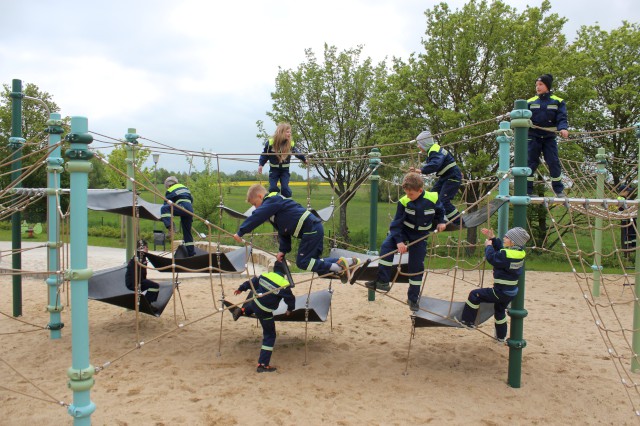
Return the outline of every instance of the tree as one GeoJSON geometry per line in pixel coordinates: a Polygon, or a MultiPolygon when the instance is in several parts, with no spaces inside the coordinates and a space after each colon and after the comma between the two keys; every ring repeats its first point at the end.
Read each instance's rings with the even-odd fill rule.
{"type": "MultiPolygon", "coordinates": [[[[36,152],[48,147],[48,134],[44,132],[49,118],[49,112],[58,112],[59,108],[49,93],[40,90],[37,85],[28,82],[23,88],[23,94],[28,97],[37,99],[41,102],[26,98],[22,100],[22,137],[26,142],[22,148],[22,168],[25,170],[38,162],[47,155],[46,151],[36,152]]],[[[4,164],[13,157],[13,149],[9,147],[9,138],[11,137],[12,111],[11,86],[4,84],[0,99],[0,162],[4,164]]],[[[24,188],[47,188],[47,171],[43,164],[21,182],[24,188]]],[[[34,204],[26,211],[25,215],[28,221],[33,222],[46,220],[46,201],[43,199],[34,204]]],[[[12,180],[11,173],[0,176],[0,188],[6,188],[12,180]]],[[[61,176],[62,186],[68,187],[68,175],[64,172],[61,176]]],[[[7,167],[7,171],[11,168],[7,167]]]]}
{"type": "MultiPolygon", "coordinates": [[[[295,70],[279,70],[276,80],[276,88],[272,95],[274,109],[266,114],[275,122],[288,122],[292,125],[294,141],[311,153],[311,164],[323,179],[327,181],[338,198],[340,206],[340,226],[339,233],[343,239],[348,240],[347,206],[357,190],[356,183],[368,172],[367,147],[371,145],[375,129],[371,119],[370,104],[376,82],[387,75],[384,62],[374,66],[370,58],[360,60],[362,46],[338,52],[336,47],[324,44],[324,62],[319,63],[311,49],[305,50],[306,60],[295,70]]],[[[262,127],[262,122],[257,123],[265,142],[268,136],[262,127]]]]}
{"type": "MultiPolygon", "coordinates": [[[[424,52],[411,55],[407,62],[397,58],[393,59],[393,71],[385,85],[377,88],[381,94],[374,113],[377,127],[384,130],[378,133],[377,143],[394,142],[414,139],[423,128],[430,128],[437,142],[453,153],[466,178],[471,181],[466,187],[466,204],[474,203],[479,196],[486,193],[487,183],[478,179],[496,174],[498,145],[492,132],[497,129],[497,118],[512,110],[514,99],[528,98],[532,92],[534,79],[543,72],[553,72],[565,49],[566,42],[561,30],[566,20],[554,14],[547,15],[550,9],[550,1],[543,1],[540,8],[528,7],[520,14],[500,1],[487,2],[472,0],[453,13],[444,2],[425,12],[427,26],[423,42],[424,52]]],[[[384,156],[407,151],[405,145],[384,150],[384,156]]],[[[475,241],[475,228],[468,235],[469,241],[475,241]]],[[[401,161],[408,161],[406,155],[401,161]]]]}
{"type": "MultiPolygon", "coordinates": [[[[622,26],[609,32],[603,31],[597,26],[581,27],[574,42],[570,47],[566,63],[568,72],[575,77],[567,85],[568,100],[570,107],[570,127],[588,132],[592,132],[633,127],[640,119],[640,63],[637,58],[640,51],[640,24],[624,22],[622,26]]],[[[615,133],[608,136],[594,139],[587,139],[584,143],[591,153],[597,152],[597,147],[605,147],[607,153],[612,157],[626,160],[609,162],[607,166],[616,185],[629,173],[630,164],[636,164],[638,143],[634,130],[623,133],[615,133]]]]}
{"type": "MultiPolygon", "coordinates": [[[[107,181],[111,189],[121,189],[126,188],[127,152],[124,141],[122,144],[114,147],[108,156],[108,165],[105,169],[104,174],[107,181]]],[[[137,181],[147,185],[148,181],[153,182],[153,173],[146,167],[142,167],[151,153],[150,149],[145,147],[141,144],[130,144],[134,149],[134,160],[136,173],[135,178],[137,181]]]]}
{"type": "MultiPolygon", "coordinates": [[[[214,169],[212,155],[203,155],[204,169],[200,172],[195,172],[186,177],[184,183],[189,189],[194,199],[193,207],[195,214],[215,224],[220,225],[218,204],[219,205],[221,201],[220,194],[221,185],[224,181],[221,175],[219,180],[218,171],[214,169]]],[[[192,157],[187,159],[192,169],[195,169],[192,157]]],[[[198,224],[194,222],[196,231],[198,224]]]]}

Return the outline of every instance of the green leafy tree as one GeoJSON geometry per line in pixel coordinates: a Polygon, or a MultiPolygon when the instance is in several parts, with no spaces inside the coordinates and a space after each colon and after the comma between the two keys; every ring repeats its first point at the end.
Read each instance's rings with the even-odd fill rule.
{"type": "MultiPolygon", "coordinates": [[[[23,86],[22,113],[22,137],[26,141],[21,150],[22,158],[21,160],[23,171],[42,161],[47,154],[45,149],[48,145],[48,135],[45,131],[50,112],[58,112],[59,108],[49,93],[42,91],[34,83],[28,83],[23,86]]],[[[12,116],[12,109],[11,86],[4,84],[0,99],[0,163],[5,164],[13,158],[13,150],[9,145],[9,140],[11,136],[12,116]]],[[[24,188],[47,188],[47,171],[42,162],[41,165],[21,182],[24,188]]],[[[42,199],[31,206],[25,212],[25,219],[30,222],[40,222],[46,220],[46,201],[42,199]]],[[[12,179],[11,173],[0,175],[0,189],[8,186],[12,179]]],[[[68,175],[64,172],[61,176],[61,186],[68,187],[68,175]]],[[[4,171],[9,171],[12,166],[8,166],[4,171]]]]}
{"type": "MultiPolygon", "coordinates": [[[[294,70],[279,70],[276,80],[276,90],[272,93],[273,109],[266,114],[275,122],[289,122],[293,129],[293,139],[308,152],[312,152],[311,165],[325,181],[329,182],[334,193],[338,196],[340,207],[340,220],[339,233],[344,240],[348,239],[347,206],[358,188],[357,183],[368,171],[367,146],[371,146],[375,130],[371,119],[370,104],[376,82],[386,76],[386,68],[383,62],[374,66],[370,58],[361,59],[362,46],[338,52],[335,46],[325,45],[323,61],[319,62],[311,49],[305,50],[306,60],[294,70]]],[[[258,122],[261,137],[266,141],[268,137],[262,126],[262,122],[258,122]]]]}
{"type": "MultiPolygon", "coordinates": [[[[576,40],[572,44],[566,61],[567,71],[574,76],[567,85],[568,100],[570,107],[570,128],[588,132],[598,132],[614,129],[630,128],[640,121],[640,64],[638,57],[640,50],[640,24],[624,22],[622,26],[609,32],[601,30],[598,26],[583,26],[578,32],[576,40]],[[580,102],[572,102],[575,98],[580,102]]],[[[621,133],[608,134],[585,139],[581,142],[590,157],[594,157],[598,147],[604,147],[609,155],[626,161],[613,161],[607,164],[615,184],[629,174],[630,164],[637,164],[638,145],[634,130],[621,133]]]]}
{"type": "MultiPolygon", "coordinates": [[[[195,214],[208,221],[215,224],[220,225],[219,209],[218,206],[221,202],[220,195],[220,191],[222,184],[226,183],[222,176],[218,177],[218,171],[215,169],[212,156],[205,155],[203,159],[204,167],[202,171],[197,171],[189,175],[182,181],[190,190],[194,199],[193,206],[195,214]]],[[[200,225],[194,220],[194,228],[200,232],[207,232],[203,225],[200,225]]],[[[192,169],[196,168],[192,158],[187,159],[192,169]]]]}
{"type": "MultiPolygon", "coordinates": [[[[488,2],[471,0],[458,11],[451,11],[446,3],[441,3],[425,13],[427,25],[423,42],[424,51],[410,56],[407,62],[397,58],[393,59],[393,71],[384,85],[376,87],[381,94],[374,115],[377,127],[381,128],[376,143],[413,140],[423,128],[430,128],[438,143],[453,153],[466,178],[472,181],[465,187],[467,196],[464,202],[471,204],[487,191],[487,182],[479,179],[496,174],[498,145],[492,132],[498,128],[497,118],[512,110],[514,99],[528,98],[532,94],[534,78],[543,72],[555,72],[555,63],[561,60],[567,45],[561,30],[566,20],[550,13],[550,2],[545,0],[539,8],[528,7],[519,15],[514,8],[499,1],[488,2]]],[[[405,144],[395,148],[385,149],[384,154],[391,155],[408,150],[405,144]]],[[[410,158],[406,156],[396,162],[404,168],[410,158]]],[[[468,235],[469,241],[476,241],[475,228],[468,235]]]]}
{"type": "MultiPolygon", "coordinates": [[[[109,165],[105,168],[104,173],[105,178],[110,188],[115,189],[121,189],[126,188],[127,152],[125,143],[124,143],[113,148],[108,157],[108,161],[109,165]]],[[[146,167],[142,167],[152,151],[140,144],[131,145],[134,149],[134,159],[136,174],[134,179],[146,185],[150,182],[153,182],[153,171],[146,167]]]]}

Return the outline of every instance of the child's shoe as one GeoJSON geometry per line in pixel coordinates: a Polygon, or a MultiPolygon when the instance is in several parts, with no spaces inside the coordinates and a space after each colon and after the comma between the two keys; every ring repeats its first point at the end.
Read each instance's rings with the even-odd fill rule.
{"type": "Polygon", "coordinates": [[[475,329],[476,327],[475,323],[464,320],[458,320],[458,319],[454,317],[455,320],[464,327],[469,328],[475,329]]]}
{"type": "Polygon", "coordinates": [[[406,300],[409,306],[411,311],[415,312],[419,311],[419,301],[406,300]]]}
{"type": "Polygon", "coordinates": [[[274,372],[278,369],[275,367],[273,367],[268,365],[258,364],[256,372],[257,371],[258,373],[269,372],[274,372]]]}
{"type": "Polygon", "coordinates": [[[233,307],[232,314],[233,320],[236,321],[240,318],[239,317],[243,316],[244,312],[244,308],[235,307],[234,309],[233,307]]]}
{"type": "Polygon", "coordinates": [[[381,282],[380,282],[376,280],[372,280],[374,281],[369,281],[365,283],[365,286],[370,289],[374,290],[378,290],[386,292],[390,291],[391,287],[389,283],[381,282]]]}

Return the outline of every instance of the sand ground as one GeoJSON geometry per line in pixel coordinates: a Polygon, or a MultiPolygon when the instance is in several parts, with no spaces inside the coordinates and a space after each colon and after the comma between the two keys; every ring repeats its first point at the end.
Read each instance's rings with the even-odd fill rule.
{"type": "MultiPolygon", "coordinates": [[[[90,362],[95,366],[110,365],[96,375],[90,398],[98,407],[90,418],[95,425],[157,425],[330,424],[351,425],[460,424],[465,425],[560,424],[638,424],[633,407],[572,274],[527,272],[525,336],[528,345],[522,352],[521,388],[507,386],[509,349],[479,331],[450,328],[416,328],[410,351],[411,322],[407,306],[382,295],[369,303],[364,287],[332,282],[333,297],[330,320],[323,323],[278,322],[278,338],[271,363],[279,368],[274,374],[257,374],[255,370],[262,331],[251,318],[234,322],[227,311],[222,316],[218,309],[223,288],[227,299],[238,303],[242,297],[231,294],[243,278],[182,277],[180,293],[187,319],[172,301],[161,318],[141,315],[136,323],[136,312],[90,300],[90,362]],[[139,350],[136,341],[146,342],[139,350]]],[[[11,318],[11,278],[3,274],[0,289],[0,349],[0,425],[72,424],[67,411],[36,389],[29,381],[56,399],[71,404],[74,395],[67,388],[66,370],[71,366],[72,319],[68,308],[63,313],[64,328],[60,339],[50,340],[48,330],[31,331],[35,328],[11,318]]],[[[41,326],[47,324],[45,283],[40,277],[23,279],[23,321],[41,326]]],[[[90,248],[90,266],[96,269],[124,262],[124,250],[90,248]]],[[[450,299],[452,277],[432,273],[424,294],[450,299]]],[[[23,269],[47,264],[43,252],[24,253],[23,269]]],[[[631,290],[611,286],[607,291],[622,301],[631,297],[631,290]]],[[[463,281],[455,286],[456,300],[462,300],[472,287],[463,281]]],[[[314,280],[312,291],[327,291],[329,280],[314,280]]],[[[407,288],[399,283],[390,294],[402,299],[407,288]]],[[[308,292],[309,283],[297,285],[293,292],[299,295],[308,292]]],[[[621,321],[631,323],[632,313],[620,308],[621,321]]],[[[493,335],[491,320],[479,329],[493,335]]],[[[2,267],[11,262],[4,257],[2,267]]]]}

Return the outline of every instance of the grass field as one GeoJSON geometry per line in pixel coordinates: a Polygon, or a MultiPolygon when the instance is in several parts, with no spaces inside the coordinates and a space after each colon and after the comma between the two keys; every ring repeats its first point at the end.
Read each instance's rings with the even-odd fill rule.
{"type": "MultiPolygon", "coordinates": [[[[358,247],[357,251],[366,251],[368,247],[370,215],[370,191],[368,186],[362,186],[348,206],[348,221],[350,233],[350,243],[358,247]]],[[[464,268],[479,262],[483,253],[481,246],[472,253],[457,250],[457,240],[459,236],[457,232],[432,235],[430,245],[439,246],[436,251],[438,255],[431,258],[430,266],[434,268],[447,268],[455,265],[455,258],[459,258],[459,266],[464,268]]],[[[90,233],[89,244],[99,246],[124,247],[124,232],[122,216],[98,211],[88,211],[90,233]],[[100,230],[107,230],[108,237],[100,230]]],[[[528,256],[527,269],[532,270],[557,271],[571,271],[570,265],[562,248],[559,244],[554,253],[539,253],[533,252],[528,256]]],[[[225,187],[223,197],[225,205],[235,210],[243,212],[250,207],[245,201],[247,187],[256,182],[241,182],[225,187]]],[[[378,202],[377,241],[379,247],[387,232],[390,221],[396,210],[396,204],[378,202]]],[[[331,188],[325,185],[311,187],[310,207],[319,209],[329,206],[332,200],[331,188]]],[[[578,239],[566,238],[570,254],[579,246],[586,253],[592,252],[591,236],[587,234],[582,235],[578,233],[578,239]]],[[[160,222],[140,220],[138,234],[151,242],[154,229],[160,230],[165,229],[160,222]]],[[[277,243],[272,235],[254,237],[253,241],[257,246],[272,251],[277,250],[277,243]]],[[[305,185],[293,185],[294,199],[306,207],[309,188],[305,185]]],[[[222,228],[233,234],[241,222],[225,214],[222,217],[222,228]]],[[[325,235],[331,237],[335,234],[339,221],[339,213],[336,208],[333,218],[325,224],[325,235]]],[[[6,221],[0,232],[0,240],[11,240],[11,232],[6,221]]],[[[603,245],[603,253],[610,252],[616,242],[611,238],[605,238],[603,245]]],[[[579,267],[593,260],[586,255],[581,259],[571,254],[572,260],[579,267]]],[[[268,234],[273,232],[271,225],[263,225],[254,232],[261,234],[268,234]]],[[[207,233],[207,229],[202,223],[194,222],[194,229],[200,233],[207,233]]],[[[28,241],[46,241],[46,232],[28,241]]],[[[153,193],[143,193],[141,197],[153,203],[153,193]]],[[[233,240],[223,235],[220,239],[222,244],[232,244],[233,240]]],[[[212,241],[217,242],[219,236],[214,227],[211,237],[212,241]]],[[[208,220],[219,224],[219,214],[208,220]]],[[[611,274],[616,271],[615,264],[606,271],[611,274]]],[[[327,252],[332,243],[327,241],[324,248],[327,252]]],[[[494,230],[497,214],[492,219],[494,230]]],[[[462,238],[466,238],[466,233],[462,232],[462,238]]]]}

